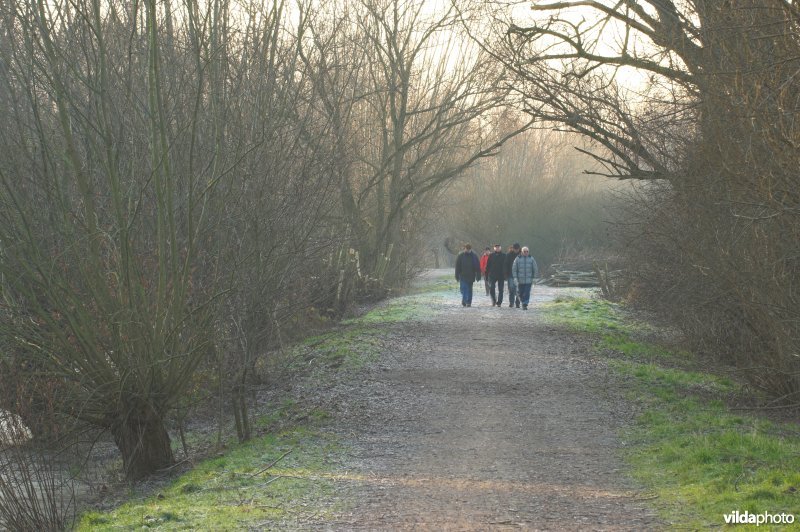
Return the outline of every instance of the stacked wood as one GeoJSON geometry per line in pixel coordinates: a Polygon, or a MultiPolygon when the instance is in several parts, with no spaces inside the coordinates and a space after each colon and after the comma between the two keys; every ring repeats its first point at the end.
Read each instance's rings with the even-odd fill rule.
{"type": "Polygon", "coordinates": [[[596,272],[590,272],[571,270],[555,270],[552,274],[544,279],[540,284],[558,287],[594,287],[599,286],[599,281],[596,272]]]}
{"type": "Polygon", "coordinates": [[[550,268],[553,272],[543,279],[540,284],[557,287],[602,287],[604,292],[608,291],[613,280],[617,279],[622,274],[621,270],[608,271],[607,266],[603,267],[597,264],[591,265],[592,270],[570,269],[568,265],[552,264],[550,268]]]}

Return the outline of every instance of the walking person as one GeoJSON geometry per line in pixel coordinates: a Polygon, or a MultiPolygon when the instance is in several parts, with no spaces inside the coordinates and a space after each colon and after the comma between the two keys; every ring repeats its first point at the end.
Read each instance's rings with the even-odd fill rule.
{"type": "Polygon", "coordinates": [[[464,247],[463,251],[459,253],[456,259],[455,270],[455,278],[460,284],[460,289],[462,296],[462,306],[467,307],[471,306],[473,290],[472,284],[480,280],[481,276],[479,258],[472,250],[471,244],[467,243],[464,247]]]}
{"type": "Polygon", "coordinates": [[[502,306],[505,276],[504,275],[504,269],[505,255],[500,244],[495,244],[493,253],[489,257],[487,261],[487,270],[490,288],[490,294],[493,304],[499,307],[502,306]]]}
{"type": "Polygon", "coordinates": [[[485,292],[487,296],[490,295],[489,283],[488,278],[487,269],[487,264],[489,256],[491,252],[491,248],[487,246],[484,250],[483,254],[480,259],[480,270],[483,277],[484,281],[485,292]]]}
{"type": "Polygon", "coordinates": [[[514,280],[512,270],[514,262],[521,252],[520,243],[515,243],[509,247],[504,263],[504,275],[507,280],[508,288],[509,308],[515,307],[520,309],[520,300],[517,291],[516,283],[514,280]]]}
{"type": "Polygon", "coordinates": [[[529,247],[522,247],[521,253],[514,261],[512,268],[512,272],[513,278],[516,283],[523,310],[527,310],[530,298],[533,279],[538,276],[538,266],[534,258],[530,256],[529,247]]]}

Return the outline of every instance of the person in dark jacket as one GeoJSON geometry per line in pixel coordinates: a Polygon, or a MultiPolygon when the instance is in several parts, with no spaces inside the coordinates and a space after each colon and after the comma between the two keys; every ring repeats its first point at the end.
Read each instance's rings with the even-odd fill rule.
{"type": "Polygon", "coordinates": [[[514,261],[521,252],[520,243],[515,243],[510,246],[505,258],[504,267],[504,274],[507,281],[508,287],[509,307],[513,307],[520,308],[520,300],[517,294],[517,287],[512,275],[512,268],[514,261]]]}
{"type": "Polygon", "coordinates": [[[490,293],[493,304],[499,307],[502,305],[505,278],[504,271],[505,255],[500,244],[494,244],[494,251],[489,257],[487,264],[487,271],[489,279],[490,289],[490,293]]]}
{"type": "Polygon", "coordinates": [[[472,283],[480,281],[481,276],[480,265],[478,257],[472,250],[471,244],[466,243],[462,252],[457,255],[455,267],[455,278],[460,284],[460,288],[462,296],[462,306],[467,307],[471,307],[473,288],[472,283]]]}

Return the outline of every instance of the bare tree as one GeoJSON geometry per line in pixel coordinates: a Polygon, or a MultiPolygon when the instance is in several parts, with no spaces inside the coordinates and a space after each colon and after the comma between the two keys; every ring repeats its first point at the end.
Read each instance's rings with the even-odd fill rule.
{"type": "MultiPolygon", "coordinates": [[[[98,2],[9,3],[2,10],[10,41],[4,45],[6,72],[2,82],[17,105],[7,109],[5,119],[16,127],[5,131],[2,171],[3,261],[5,310],[2,330],[19,355],[33,361],[42,371],[60,380],[68,393],[62,406],[71,416],[110,429],[122,453],[127,474],[134,478],[173,463],[170,440],[163,423],[165,412],[187,384],[205,347],[214,287],[204,293],[193,285],[193,271],[203,219],[202,206],[212,188],[194,172],[181,173],[182,155],[171,150],[178,125],[164,98],[170,82],[187,83],[189,78],[167,79],[163,72],[162,26],[171,15],[160,12],[153,1],[132,7],[98,2]]],[[[189,108],[189,122],[198,112],[189,108]]]]}
{"type": "Polygon", "coordinates": [[[69,419],[110,433],[120,450],[126,475],[133,480],[174,464],[167,415],[210,382],[216,384],[223,418],[232,410],[239,439],[251,437],[247,398],[257,361],[267,349],[280,344],[288,327],[308,316],[340,313],[357,294],[378,294],[409,277],[411,256],[433,203],[456,177],[527,126],[508,127],[500,110],[513,88],[501,85],[505,70],[460,34],[464,12],[451,8],[436,11],[419,0],[365,0],[336,4],[335,16],[323,17],[302,3],[290,10],[282,0],[264,3],[236,0],[167,2],[79,0],[11,1],[0,4],[0,337],[4,385],[13,377],[31,386],[3,387],[3,405],[39,419],[36,429],[69,419]]]}
{"type": "Polygon", "coordinates": [[[313,38],[314,52],[327,67],[314,83],[321,111],[329,116],[338,153],[347,158],[338,165],[341,204],[364,275],[390,285],[407,278],[409,265],[403,260],[415,241],[410,235],[415,224],[407,217],[446,184],[480,159],[493,155],[501,144],[520,130],[503,133],[486,118],[504,104],[508,91],[498,88],[502,72],[489,57],[471,44],[460,31],[460,13],[452,7],[431,11],[424,2],[409,0],[362,0],[337,11],[336,21],[324,32],[318,29],[313,38]],[[345,96],[350,103],[343,108],[338,104],[345,96]]]}
{"type": "Polygon", "coordinates": [[[222,383],[231,384],[242,437],[248,434],[241,390],[253,358],[282,321],[292,300],[283,293],[295,285],[292,268],[328,240],[316,226],[328,207],[325,169],[330,152],[316,132],[324,127],[313,122],[292,41],[292,24],[284,24],[281,1],[267,7],[229,2],[136,3],[90,0],[41,3],[11,2],[1,6],[0,81],[7,104],[2,111],[0,183],[3,301],[1,336],[16,360],[26,361],[31,378],[58,384],[61,413],[111,432],[121,452],[127,476],[137,478],[174,463],[165,419],[184,392],[195,385],[196,371],[219,348],[230,357],[222,383]]]}
{"type": "Polygon", "coordinates": [[[220,311],[222,368],[227,375],[224,387],[231,400],[239,438],[244,441],[252,435],[247,406],[247,391],[252,382],[255,363],[266,350],[281,343],[282,327],[311,307],[327,306],[331,264],[317,259],[338,248],[342,239],[338,230],[332,230],[331,212],[338,204],[330,198],[337,185],[329,168],[337,164],[337,155],[324,134],[330,125],[314,112],[309,97],[312,75],[324,66],[301,61],[300,49],[295,43],[296,35],[308,30],[308,13],[302,10],[290,21],[281,2],[275,2],[243,38],[242,47],[248,51],[239,61],[230,61],[236,70],[247,75],[240,88],[230,94],[232,106],[251,93],[267,99],[265,106],[249,102],[237,110],[237,121],[250,121],[258,131],[258,144],[231,178],[224,203],[225,219],[215,236],[219,248],[230,254],[230,290],[220,311]]]}
{"type": "Polygon", "coordinates": [[[632,258],[639,276],[637,293],[674,318],[701,346],[722,348],[749,369],[755,382],[781,398],[796,398],[800,388],[797,376],[797,295],[792,278],[799,272],[795,242],[798,229],[796,186],[792,184],[798,162],[798,108],[800,52],[797,3],[780,0],[716,2],[712,1],[628,0],[620,2],[590,0],[539,3],[532,5],[533,19],[497,22],[502,34],[486,47],[509,68],[516,72],[527,112],[538,119],[590,137],[600,148],[591,152],[605,167],[605,175],[648,181],[636,198],[644,204],[627,235],[637,240],[638,256],[632,258]],[[623,89],[618,82],[626,71],[637,71],[647,81],[637,89],[623,89]]]}

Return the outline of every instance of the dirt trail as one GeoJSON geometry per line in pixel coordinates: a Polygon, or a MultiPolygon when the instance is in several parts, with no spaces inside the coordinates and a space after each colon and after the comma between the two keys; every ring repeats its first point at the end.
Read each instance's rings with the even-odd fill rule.
{"type": "Polygon", "coordinates": [[[478,284],[472,308],[462,308],[455,290],[446,298],[431,298],[436,312],[428,321],[395,324],[387,342],[390,349],[358,381],[339,389],[342,413],[337,414],[337,434],[355,450],[348,481],[339,482],[341,497],[357,501],[356,505],[327,526],[337,529],[493,530],[516,529],[577,530],[640,530],[664,528],[641,500],[641,495],[624,475],[618,431],[630,419],[630,411],[622,401],[602,360],[592,355],[588,340],[543,322],[537,312],[537,304],[554,297],[558,289],[534,286],[534,303],[529,311],[492,307],[478,284]]]}

